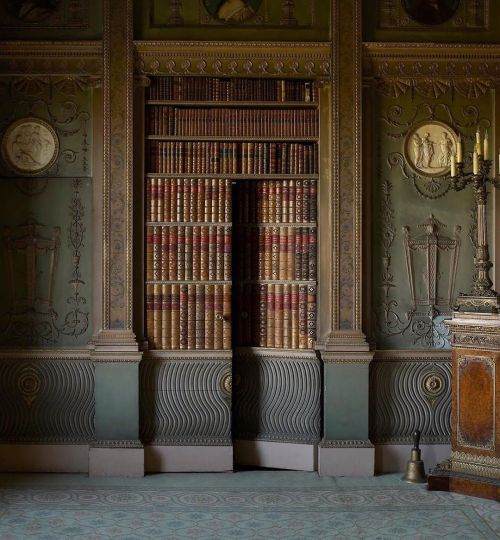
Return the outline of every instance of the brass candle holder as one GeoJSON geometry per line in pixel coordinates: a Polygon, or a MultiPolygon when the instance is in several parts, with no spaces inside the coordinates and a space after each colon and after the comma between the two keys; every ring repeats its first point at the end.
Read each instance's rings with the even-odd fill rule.
{"type": "Polygon", "coordinates": [[[465,165],[462,159],[461,141],[459,140],[457,147],[457,155],[452,157],[451,170],[451,187],[456,191],[460,191],[471,185],[473,189],[477,211],[477,238],[474,262],[475,271],[473,277],[472,291],[468,293],[460,293],[454,310],[458,311],[496,314],[500,313],[500,295],[492,288],[493,284],[489,275],[490,270],[493,265],[490,259],[487,235],[487,218],[486,209],[488,193],[487,187],[488,183],[495,188],[500,187],[500,181],[496,178],[490,176],[492,161],[488,159],[489,155],[488,137],[487,132],[484,141],[485,146],[481,147],[479,129],[476,135],[476,143],[473,155],[473,172],[465,173],[465,165]]]}

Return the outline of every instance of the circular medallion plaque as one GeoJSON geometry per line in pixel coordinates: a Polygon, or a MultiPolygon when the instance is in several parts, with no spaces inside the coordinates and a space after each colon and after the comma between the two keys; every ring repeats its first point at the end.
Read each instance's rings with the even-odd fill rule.
{"type": "Polygon", "coordinates": [[[210,15],[214,18],[222,22],[236,24],[242,23],[253,17],[259,9],[262,0],[203,0],[205,7],[210,15]]]}
{"type": "Polygon", "coordinates": [[[3,136],[1,146],[2,158],[10,169],[19,174],[34,175],[44,171],[53,165],[59,154],[59,141],[55,130],[46,122],[40,119],[32,117],[27,117],[15,121],[8,127],[3,136]]]}
{"type": "Polygon", "coordinates": [[[451,164],[451,157],[456,154],[458,137],[455,131],[451,127],[444,123],[437,121],[428,121],[417,124],[409,131],[406,137],[404,145],[404,152],[406,161],[411,168],[418,174],[424,176],[435,177],[443,176],[449,173],[451,164]]]}
{"type": "Polygon", "coordinates": [[[402,0],[403,8],[410,17],[417,22],[424,25],[439,25],[449,20],[456,12],[460,4],[460,0],[402,0]]]}

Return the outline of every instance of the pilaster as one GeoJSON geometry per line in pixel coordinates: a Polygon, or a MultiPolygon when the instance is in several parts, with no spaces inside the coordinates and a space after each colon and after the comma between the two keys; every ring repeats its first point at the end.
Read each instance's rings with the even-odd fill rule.
{"type": "Polygon", "coordinates": [[[368,438],[368,375],[369,363],[373,357],[362,329],[363,274],[362,269],[362,145],[361,112],[362,108],[361,25],[361,1],[333,0],[331,14],[331,55],[332,61],[331,82],[330,135],[327,139],[330,145],[330,162],[329,177],[321,179],[329,193],[324,193],[332,203],[320,216],[322,231],[330,231],[324,237],[329,245],[322,245],[320,256],[321,291],[320,296],[320,323],[317,348],[324,363],[324,438],[319,449],[319,472],[323,475],[372,475],[374,470],[374,449],[368,438]]]}
{"type": "Polygon", "coordinates": [[[91,445],[89,457],[89,475],[143,476],[144,472],[144,451],[139,439],[139,363],[142,357],[132,327],[132,220],[132,208],[133,172],[132,168],[133,98],[133,23],[131,0],[124,2],[105,0],[103,4],[104,18],[103,53],[104,59],[103,82],[103,136],[102,247],[102,327],[94,339],[92,357],[95,363],[96,441],[91,445]]]}

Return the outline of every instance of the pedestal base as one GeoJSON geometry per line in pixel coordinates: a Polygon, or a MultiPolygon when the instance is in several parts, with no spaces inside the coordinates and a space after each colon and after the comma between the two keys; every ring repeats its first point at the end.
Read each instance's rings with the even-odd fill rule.
{"type": "Polygon", "coordinates": [[[500,502],[500,481],[483,477],[456,472],[443,469],[438,467],[432,470],[428,478],[428,491],[445,491],[454,492],[466,495],[495,500],[500,502]]]}

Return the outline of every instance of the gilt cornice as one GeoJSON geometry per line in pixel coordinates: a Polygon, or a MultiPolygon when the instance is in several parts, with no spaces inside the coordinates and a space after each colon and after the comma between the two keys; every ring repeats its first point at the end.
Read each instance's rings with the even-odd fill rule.
{"type": "Polygon", "coordinates": [[[427,97],[438,97],[451,88],[469,99],[481,96],[489,89],[497,86],[500,82],[500,45],[475,44],[375,43],[363,44],[363,73],[365,82],[374,84],[381,93],[396,97],[411,89],[427,97]]]}
{"type": "Polygon", "coordinates": [[[303,42],[299,43],[281,42],[250,42],[228,41],[221,42],[187,41],[135,41],[136,57],[136,74],[200,76],[293,77],[326,78],[330,72],[330,44],[321,42],[303,42]]]}
{"type": "Polygon", "coordinates": [[[62,42],[32,41],[0,41],[0,75],[69,75],[73,74],[95,76],[100,76],[102,72],[102,44],[98,41],[66,41],[62,42]]]}

